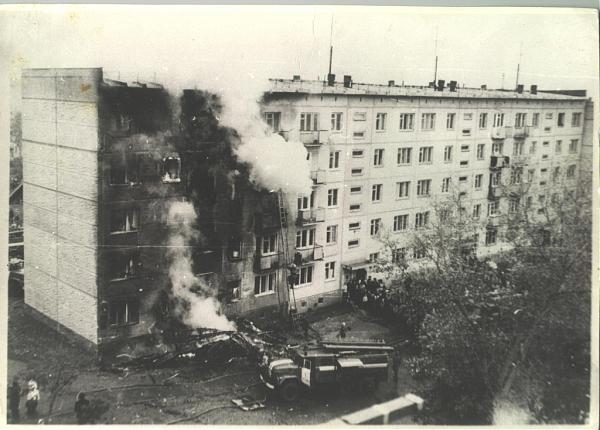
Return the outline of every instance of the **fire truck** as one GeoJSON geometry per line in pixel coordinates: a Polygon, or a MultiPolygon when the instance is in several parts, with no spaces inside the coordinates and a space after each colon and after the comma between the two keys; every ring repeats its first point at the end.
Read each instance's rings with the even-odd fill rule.
{"type": "Polygon", "coordinates": [[[374,390],[379,382],[387,380],[390,354],[394,349],[381,342],[329,342],[320,344],[312,348],[308,347],[299,348],[292,353],[290,358],[282,358],[271,360],[263,356],[259,368],[261,379],[267,388],[273,391],[284,400],[290,402],[294,401],[305,391],[328,386],[338,386],[343,393],[370,392],[374,390]]]}

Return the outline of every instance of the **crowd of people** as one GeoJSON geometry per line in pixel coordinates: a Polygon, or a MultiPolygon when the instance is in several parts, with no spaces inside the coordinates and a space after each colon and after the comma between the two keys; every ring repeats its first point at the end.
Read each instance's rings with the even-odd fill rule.
{"type": "Polygon", "coordinates": [[[400,313],[400,297],[395,288],[392,288],[381,279],[377,280],[370,276],[366,277],[355,277],[350,279],[344,286],[344,300],[369,312],[375,313],[385,318],[392,318],[400,313]]]}

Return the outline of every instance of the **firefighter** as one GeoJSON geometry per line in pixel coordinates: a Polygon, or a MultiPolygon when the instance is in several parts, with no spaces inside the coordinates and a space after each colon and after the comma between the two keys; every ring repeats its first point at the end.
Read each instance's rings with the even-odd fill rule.
{"type": "Polygon", "coordinates": [[[86,398],[85,393],[81,392],[77,395],[75,404],[74,409],[77,419],[77,424],[86,424],[88,421],[89,412],[89,408],[90,402],[86,398]]]}
{"type": "Polygon", "coordinates": [[[19,406],[20,404],[21,388],[18,381],[18,377],[15,377],[11,385],[8,390],[8,400],[10,412],[11,414],[12,422],[18,422],[20,418],[19,406]]]}
{"type": "Polygon", "coordinates": [[[346,334],[349,329],[349,327],[347,327],[345,322],[342,322],[342,323],[339,330],[338,337],[339,338],[344,339],[346,338],[346,334]]]}
{"type": "Polygon", "coordinates": [[[26,397],[26,402],[25,404],[28,418],[32,418],[37,416],[37,408],[40,396],[37,383],[32,378],[28,383],[26,397]]]}

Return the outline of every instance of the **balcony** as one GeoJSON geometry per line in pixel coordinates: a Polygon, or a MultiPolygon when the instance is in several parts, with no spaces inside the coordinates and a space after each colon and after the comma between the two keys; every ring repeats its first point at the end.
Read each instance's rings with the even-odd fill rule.
{"type": "Polygon", "coordinates": [[[510,158],[508,156],[504,156],[492,155],[490,159],[490,168],[493,169],[499,169],[509,167],[510,162],[510,158]]]}
{"type": "Polygon", "coordinates": [[[495,140],[501,140],[510,137],[510,133],[512,130],[511,128],[503,126],[496,126],[491,128],[491,138],[495,140]]]}
{"type": "Polygon", "coordinates": [[[296,248],[295,252],[296,256],[294,261],[303,264],[310,263],[310,262],[322,260],[324,257],[323,246],[316,244],[309,248],[296,248]]]}
{"type": "Polygon", "coordinates": [[[521,155],[513,156],[512,161],[513,165],[527,165],[530,159],[529,155],[519,154],[521,155]]]}
{"type": "Polygon", "coordinates": [[[489,227],[493,227],[495,228],[500,226],[501,222],[501,218],[497,213],[496,215],[492,215],[488,216],[487,221],[487,226],[489,227]]]}
{"type": "Polygon", "coordinates": [[[515,127],[514,129],[513,138],[516,139],[524,139],[529,136],[530,131],[530,127],[528,126],[525,126],[521,127],[515,127]]]}
{"type": "Polygon", "coordinates": [[[317,131],[300,131],[300,139],[303,144],[307,146],[320,146],[328,142],[329,134],[329,130],[319,130],[317,131]]]}
{"type": "Polygon", "coordinates": [[[503,187],[499,186],[490,186],[488,192],[488,199],[491,200],[496,200],[501,197],[503,196],[503,187]]]}
{"type": "Polygon", "coordinates": [[[311,178],[315,184],[324,184],[326,181],[326,171],[324,170],[319,169],[311,171],[311,178]]]}
{"type": "Polygon", "coordinates": [[[311,209],[298,211],[297,222],[297,226],[301,227],[314,224],[325,221],[325,208],[313,208],[311,209]]]}
{"type": "Polygon", "coordinates": [[[258,252],[254,257],[254,272],[259,273],[265,271],[273,270],[282,267],[283,254],[282,252],[278,252],[274,254],[262,255],[258,252]]]}

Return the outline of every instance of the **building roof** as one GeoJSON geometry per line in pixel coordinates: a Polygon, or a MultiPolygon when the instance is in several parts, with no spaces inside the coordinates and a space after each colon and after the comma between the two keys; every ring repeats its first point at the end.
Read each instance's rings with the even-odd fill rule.
{"type": "Polygon", "coordinates": [[[391,97],[421,97],[479,99],[544,100],[584,101],[587,97],[539,91],[534,94],[528,91],[524,91],[520,94],[515,91],[495,89],[467,88],[456,87],[456,91],[450,91],[447,86],[443,91],[436,91],[433,87],[408,85],[388,85],[357,83],[353,82],[351,87],[346,87],[342,82],[336,82],[330,87],[325,81],[313,80],[283,79],[270,79],[271,88],[266,92],[277,93],[322,94],[391,97]]]}

